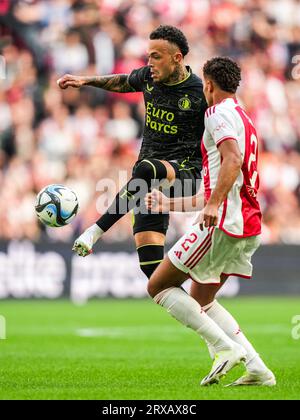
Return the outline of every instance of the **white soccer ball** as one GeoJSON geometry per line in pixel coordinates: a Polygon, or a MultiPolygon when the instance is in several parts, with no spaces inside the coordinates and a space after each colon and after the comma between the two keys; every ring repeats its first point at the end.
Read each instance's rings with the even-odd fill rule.
{"type": "Polygon", "coordinates": [[[65,226],[71,222],[77,214],[79,206],[77,197],[74,191],[65,186],[57,184],[52,184],[44,188],[38,193],[35,206],[36,213],[40,221],[47,226],[56,227],[65,226]]]}

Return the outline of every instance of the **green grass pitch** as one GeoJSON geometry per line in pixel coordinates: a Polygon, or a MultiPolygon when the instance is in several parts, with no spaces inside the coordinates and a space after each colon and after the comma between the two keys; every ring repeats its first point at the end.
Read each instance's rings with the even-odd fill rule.
{"type": "Polygon", "coordinates": [[[292,338],[292,318],[300,313],[300,298],[238,298],[230,300],[222,300],[223,304],[240,322],[242,328],[277,377],[278,384],[275,388],[253,387],[225,388],[223,385],[236,378],[243,372],[242,366],[236,368],[218,385],[202,388],[198,383],[210,370],[211,364],[206,347],[197,335],[174,320],[165,311],[150,300],[103,300],[93,301],[84,306],[77,306],[65,301],[4,301],[0,303],[0,314],[6,318],[7,339],[0,341],[0,399],[96,399],[100,400],[153,399],[188,400],[221,399],[300,399],[300,341],[292,338]]]}

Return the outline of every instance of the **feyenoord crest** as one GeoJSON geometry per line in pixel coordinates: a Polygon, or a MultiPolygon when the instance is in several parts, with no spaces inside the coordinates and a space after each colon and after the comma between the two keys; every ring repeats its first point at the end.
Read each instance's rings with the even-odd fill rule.
{"type": "Polygon", "coordinates": [[[189,98],[187,97],[189,96],[186,96],[184,97],[180,99],[179,98],[178,105],[181,110],[189,110],[191,107],[191,102],[189,98]]]}

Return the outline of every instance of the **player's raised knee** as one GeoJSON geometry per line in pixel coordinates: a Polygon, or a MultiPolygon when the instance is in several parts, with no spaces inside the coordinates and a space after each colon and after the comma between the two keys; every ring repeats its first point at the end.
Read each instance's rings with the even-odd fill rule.
{"type": "Polygon", "coordinates": [[[150,161],[148,161],[142,160],[136,167],[134,171],[134,176],[138,178],[145,179],[152,179],[154,176],[155,172],[153,167],[150,163],[150,161]]]}
{"type": "Polygon", "coordinates": [[[137,178],[143,179],[149,182],[153,179],[159,179],[157,180],[165,179],[167,176],[167,170],[165,166],[160,160],[154,159],[143,159],[136,167],[134,171],[134,177],[137,178]]]}

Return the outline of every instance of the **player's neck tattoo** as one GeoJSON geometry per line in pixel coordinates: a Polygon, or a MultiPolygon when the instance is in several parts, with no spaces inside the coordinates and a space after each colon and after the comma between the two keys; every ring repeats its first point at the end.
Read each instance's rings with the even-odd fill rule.
{"type": "Polygon", "coordinates": [[[186,67],[185,66],[177,65],[173,73],[171,74],[169,79],[165,82],[165,84],[170,85],[176,84],[181,82],[185,80],[189,75],[190,73],[186,67]]]}

